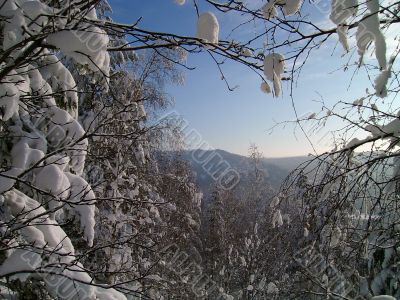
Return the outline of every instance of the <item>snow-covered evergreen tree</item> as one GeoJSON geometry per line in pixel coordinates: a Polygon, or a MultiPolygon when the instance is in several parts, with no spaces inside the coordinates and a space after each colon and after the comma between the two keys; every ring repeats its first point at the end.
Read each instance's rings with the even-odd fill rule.
{"type": "Polygon", "coordinates": [[[78,118],[80,92],[77,87],[76,79],[65,60],[69,59],[88,72],[87,76],[98,82],[104,90],[108,89],[110,68],[107,48],[109,40],[104,31],[95,25],[98,17],[92,3],[75,3],[74,12],[70,11],[71,3],[50,3],[39,1],[22,1],[3,1],[1,7],[1,85],[1,170],[0,177],[2,262],[0,268],[0,273],[7,283],[1,291],[4,297],[35,297],[66,299],[90,298],[107,299],[127,299],[123,294],[114,289],[105,289],[95,281],[82,264],[83,260],[79,244],[84,244],[86,249],[92,248],[94,241],[96,196],[84,176],[85,161],[89,150],[88,137],[78,118]],[[73,238],[66,234],[72,226],[77,233],[73,238]],[[21,284],[25,289],[19,289],[21,284]]]}

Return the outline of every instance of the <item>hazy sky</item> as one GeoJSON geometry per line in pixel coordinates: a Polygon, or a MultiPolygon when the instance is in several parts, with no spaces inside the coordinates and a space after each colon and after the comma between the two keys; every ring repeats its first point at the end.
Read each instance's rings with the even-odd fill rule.
{"type": "MultiPolygon", "coordinates": [[[[261,79],[248,69],[236,63],[229,63],[224,66],[224,72],[232,86],[239,85],[239,88],[232,92],[227,89],[216,67],[207,55],[188,55],[188,65],[196,67],[195,71],[186,71],[185,86],[169,87],[168,91],[176,101],[175,109],[186,119],[190,127],[198,131],[211,146],[240,154],[247,154],[250,143],[257,144],[265,156],[272,157],[302,155],[312,152],[312,148],[299,130],[294,134],[294,126],[277,127],[271,135],[267,131],[277,122],[295,119],[287,83],[283,83],[283,96],[274,99],[271,94],[263,94],[260,89],[261,79]]],[[[337,43],[337,38],[334,34],[325,46],[311,56],[299,79],[294,93],[295,105],[300,116],[319,111],[320,104],[315,101],[323,98],[326,104],[332,104],[339,100],[351,101],[362,95],[367,87],[373,88],[363,73],[347,88],[354,69],[347,72],[337,69],[348,61],[354,62],[358,60],[357,55],[351,53],[342,58],[344,51],[337,43]]],[[[111,0],[114,21],[131,23],[143,16],[141,27],[162,31],[168,31],[188,35],[194,35],[196,30],[196,15],[190,0],[183,6],[178,5],[172,0],[111,0]]],[[[328,149],[329,139],[319,140],[332,128],[336,125],[334,120],[327,124],[327,129],[309,137],[320,150],[328,149]]],[[[321,13],[314,7],[308,6],[303,13],[308,13],[321,25],[330,28],[327,16],[321,13]]],[[[227,28],[231,28],[238,20],[232,17],[217,14],[221,27],[221,39],[223,39],[227,28]]],[[[251,34],[251,30],[241,33],[245,36],[251,34]]],[[[202,11],[211,8],[199,6],[202,11]]],[[[311,122],[306,131],[312,127],[311,122]]]]}

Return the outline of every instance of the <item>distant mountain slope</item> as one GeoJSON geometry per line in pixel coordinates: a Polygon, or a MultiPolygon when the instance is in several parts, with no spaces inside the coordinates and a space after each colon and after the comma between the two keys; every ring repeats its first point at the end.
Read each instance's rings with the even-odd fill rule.
{"type": "MultiPolygon", "coordinates": [[[[252,170],[251,160],[247,157],[221,150],[194,150],[184,151],[183,158],[191,163],[192,168],[195,173],[197,183],[202,191],[207,195],[210,191],[210,186],[213,186],[214,180],[208,170],[214,170],[218,168],[217,164],[223,161],[228,163],[231,168],[237,171],[240,175],[241,181],[248,180],[249,176],[252,170]],[[206,163],[208,159],[210,162],[206,163]]],[[[265,158],[261,160],[261,168],[266,175],[266,183],[276,190],[277,190],[282,182],[290,172],[292,170],[307,159],[307,157],[289,157],[287,158],[265,158]]]]}
{"type": "Polygon", "coordinates": [[[276,166],[289,172],[293,170],[302,163],[310,159],[310,157],[306,156],[294,156],[296,157],[292,157],[272,158],[264,158],[264,161],[268,163],[276,166]]]}

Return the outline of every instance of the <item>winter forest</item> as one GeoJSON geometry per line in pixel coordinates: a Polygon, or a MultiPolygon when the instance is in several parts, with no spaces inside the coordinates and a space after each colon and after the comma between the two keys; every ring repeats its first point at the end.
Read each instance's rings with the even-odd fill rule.
{"type": "MultiPolygon", "coordinates": [[[[400,300],[400,25],[400,2],[395,0],[89,0],[0,0],[0,299],[47,300],[222,299],[353,299],[400,300]],[[236,92],[240,76],[249,76],[258,85],[254,92],[272,107],[286,102],[294,118],[281,119],[270,129],[274,132],[288,128],[305,139],[314,150],[300,159],[266,159],[261,148],[250,142],[245,156],[205,147],[207,143],[174,108],[174,90],[185,90],[185,80],[204,60],[210,65],[210,78],[218,77],[228,97],[236,92]],[[318,90],[318,84],[304,85],[301,80],[310,64],[321,72],[329,73],[334,52],[339,62],[335,68],[352,79],[344,84],[340,80],[328,82],[336,91],[333,102],[320,97],[310,113],[303,115],[298,107],[308,105],[297,94],[298,89],[318,90]],[[129,22],[120,22],[113,3],[129,4],[134,10],[162,3],[163,7],[191,12],[187,34],[152,26],[157,20],[149,15],[131,18],[129,22]],[[330,145],[322,151],[315,144],[312,134],[325,131],[330,145]],[[356,86],[359,97],[342,96],[351,86],[356,86]],[[242,75],[232,74],[230,65],[240,67],[242,75]],[[316,12],[327,22],[315,19],[316,12]],[[323,62],[315,65],[314,57],[323,62]]],[[[230,118],[228,106],[220,118],[230,118]]]]}

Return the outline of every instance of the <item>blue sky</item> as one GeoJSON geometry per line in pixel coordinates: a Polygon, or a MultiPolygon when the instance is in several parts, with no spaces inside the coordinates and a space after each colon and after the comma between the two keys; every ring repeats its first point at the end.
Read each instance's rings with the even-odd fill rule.
{"type": "MultiPolygon", "coordinates": [[[[283,96],[274,99],[271,94],[263,94],[260,89],[260,78],[248,69],[236,63],[229,63],[224,66],[224,73],[233,87],[238,84],[239,88],[232,92],[227,89],[214,63],[205,55],[188,55],[188,65],[196,67],[195,71],[185,71],[185,86],[170,86],[167,91],[175,98],[175,109],[189,122],[189,126],[200,133],[205,141],[213,147],[240,154],[247,154],[250,143],[255,143],[266,157],[276,157],[302,155],[312,152],[312,148],[298,129],[295,135],[292,126],[276,128],[271,135],[267,131],[277,122],[295,119],[287,83],[283,84],[283,96]]],[[[342,58],[343,51],[341,47],[336,45],[336,38],[334,35],[325,46],[313,54],[303,71],[294,94],[295,105],[300,116],[319,111],[320,105],[315,101],[323,97],[326,104],[332,105],[339,100],[353,101],[357,97],[361,97],[366,87],[373,88],[364,75],[357,78],[347,91],[348,83],[352,75],[352,70],[345,72],[343,70],[335,71],[348,60],[350,53],[342,58]]],[[[194,35],[196,30],[196,13],[190,1],[181,7],[172,0],[109,0],[113,10],[113,20],[130,24],[142,16],[141,27],[158,31],[167,31],[187,35],[194,35]]],[[[319,151],[328,150],[329,140],[320,141],[321,137],[338,124],[333,121],[328,123],[326,129],[310,137],[319,151]]],[[[238,17],[217,14],[221,27],[221,40],[228,29],[235,25],[238,17]]],[[[307,6],[303,12],[311,15],[318,23],[329,27],[327,15],[321,14],[315,7],[307,6]]],[[[245,37],[252,33],[251,29],[246,32],[238,32],[245,37]]],[[[200,5],[200,11],[208,11],[210,7],[200,5]]],[[[354,62],[359,58],[354,54],[350,61],[354,62]]]]}

